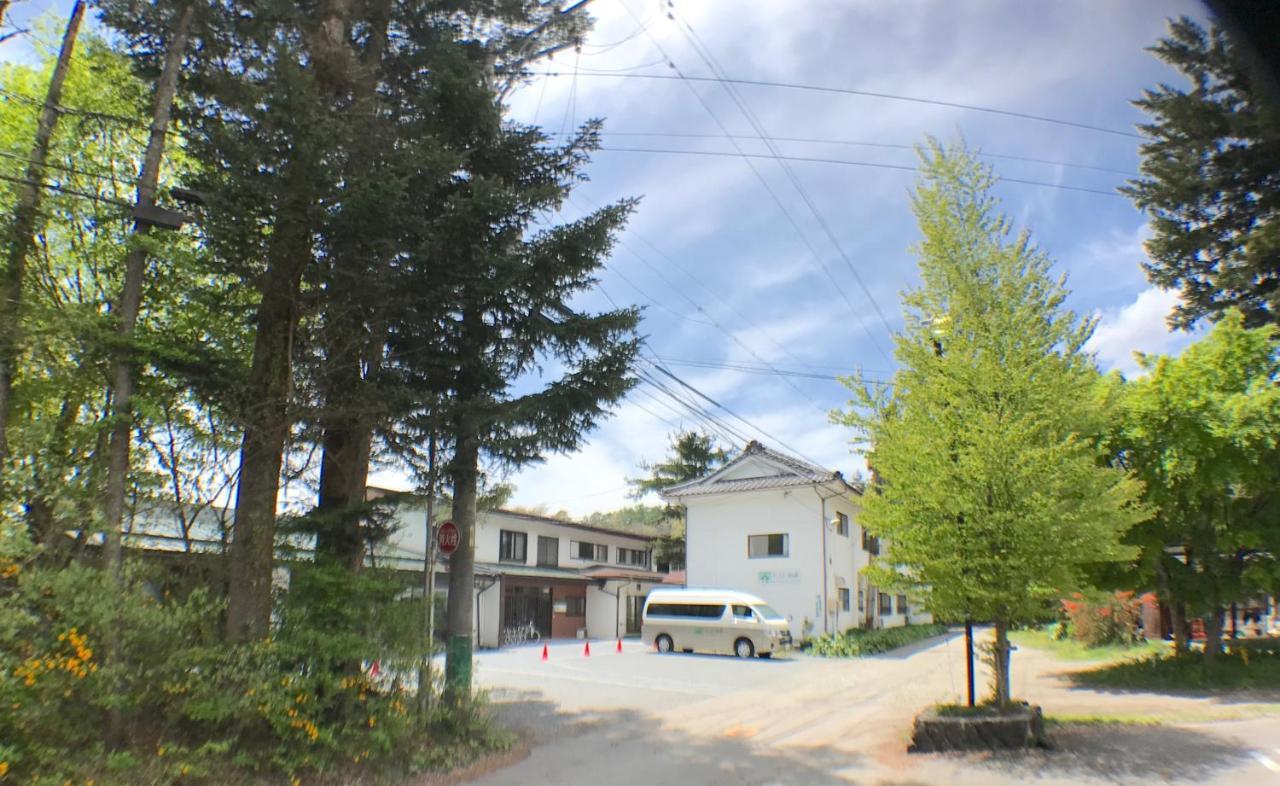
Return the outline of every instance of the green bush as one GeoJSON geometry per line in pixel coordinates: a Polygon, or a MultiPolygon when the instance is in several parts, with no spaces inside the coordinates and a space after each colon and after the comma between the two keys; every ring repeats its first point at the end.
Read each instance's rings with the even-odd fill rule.
{"type": "Polygon", "coordinates": [[[414,711],[416,698],[405,683],[421,663],[422,601],[407,599],[403,582],[374,570],[354,575],[338,568],[293,564],[289,591],[278,598],[273,638],[263,642],[234,646],[221,640],[223,601],[206,589],[171,594],[143,570],[130,567],[118,583],[107,572],[91,567],[39,568],[8,560],[0,587],[0,726],[0,778],[40,786],[91,781],[101,784],[212,783],[313,774],[341,781],[344,770],[395,778],[417,769],[452,766],[466,758],[510,743],[490,728],[479,707],[439,708],[427,719],[414,711]],[[114,727],[125,746],[108,753],[103,730],[114,727]]]}
{"type": "Polygon", "coordinates": [[[809,652],[814,655],[824,657],[859,657],[884,652],[944,633],[948,630],[948,626],[938,623],[922,625],[911,625],[900,627],[869,630],[863,629],[852,629],[842,634],[827,634],[813,639],[810,643],[809,652]]]}

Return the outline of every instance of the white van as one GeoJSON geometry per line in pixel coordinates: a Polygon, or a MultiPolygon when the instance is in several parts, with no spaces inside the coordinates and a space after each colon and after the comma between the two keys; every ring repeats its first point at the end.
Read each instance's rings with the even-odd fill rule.
{"type": "Polygon", "coordinates": [[[649,593],[643,610],[641,636],[644,641],[651,642],[658,652],[667,653],[679,650],[735,654],[743,659],[755,656],[767,657],[791,644],[791,636],[787,620],[759,597],[736,591],[708,589],[658,589],[649,593]]]}

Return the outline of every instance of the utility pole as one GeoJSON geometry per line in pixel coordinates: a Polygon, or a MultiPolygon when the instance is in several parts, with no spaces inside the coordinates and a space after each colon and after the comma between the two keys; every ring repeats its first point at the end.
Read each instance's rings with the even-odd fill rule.
{"type": "Polygon", "coordinates": [[[419,671],[419,708],[424,720],[430,707],[431,699],[434,646],[435,609],[434,596],[436,552],[436,541],[434,525],[434,507],[437,483],[436,456],[436,437],[434,433],[429,437],[428,448],[428,491],[426,503],[425,538],[425,576],[424,597],[426,601],[426,652],[422,666],[419,671]]]}
{"type": "Polygon", "coordinates": [[[115,308],[119,321],[117,328],[120,341],[114,365],[112,387],[112,411],[105,507],[106,542],[104,555],[109,569],[118,576],[122,563],[121,529],[133,423],[132,398],[135,385],[135,372],[130,346],[139,311],[147,256],[145,245],[138,236],[147,236],[153,223],[157,225],[155,201],[160,168],[180,69],[185,53],[188,32],[195,7],[188,3],[174,26],[160,77],[157,83],[150,135],[138,181],[134,230],[135,240],[126,257],[125,274],[120,296],[115,308]]]}
{"type": "Polygon", "coordinates": [[[37,124],[35,139],[29,155],[24,179],[19,188],[16,203],[8,226],[7,265],[0,280],[0,499],[4,496],[4,466],[8,458],[7,426],[12,407],[12,386],[19,355],[21,322],[20,311],[26,261],[34,247],[34,236],[44,183],[45,166],[55,128],[61,111],[59,105],[86,5],[84,0],[76,0],[62,40],[59,53],[37,124]]]}

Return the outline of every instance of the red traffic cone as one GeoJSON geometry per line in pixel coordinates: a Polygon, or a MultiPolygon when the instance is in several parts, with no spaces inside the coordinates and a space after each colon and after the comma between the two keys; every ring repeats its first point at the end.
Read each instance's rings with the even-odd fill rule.
{"type": "Polygon", "coordinates": [[[620,654],[623,651],[620,637],[617,641],[616,652],[620,654]]]}
{"type": "Polygon", "coordinates": [[[589,641],[584,643],[584,657],[589,657],[591,654],[590,650],[589,641]]]}
{"type": "Polygon", "coordinates": [[[541,661],[548,661],[548,645],[544,644],[541,655],[541,661]]]}

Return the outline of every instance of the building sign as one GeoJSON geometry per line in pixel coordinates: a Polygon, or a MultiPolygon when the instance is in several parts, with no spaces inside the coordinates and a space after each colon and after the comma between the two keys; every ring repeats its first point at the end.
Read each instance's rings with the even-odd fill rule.
{"type": "Polygon", "coordinates": [[[797,584],[801,583],[801,575],[799,571],[759,571],[758,576],[759,583],[771,585],[780,584],[797,584]]]}

